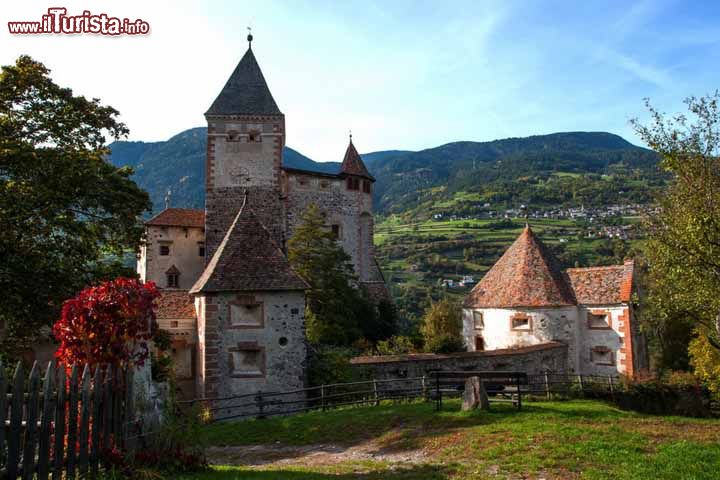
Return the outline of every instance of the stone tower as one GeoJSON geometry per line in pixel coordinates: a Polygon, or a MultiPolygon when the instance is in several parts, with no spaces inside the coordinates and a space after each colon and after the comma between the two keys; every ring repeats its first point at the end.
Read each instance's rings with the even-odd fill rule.
{"type": "Polygon", "coordinates": [[[210,260],[244,201],[268,230],[272,238],[281,249],[285,249],[284,226],[285,213],[280,194],[280,174],[282,162],[282,153],[285,142],[285,118],[273,98],[251,48],[251,44],[218,96],[205,114],[208,125],[208,133],[206,165],[206,259],[210,260]]]}

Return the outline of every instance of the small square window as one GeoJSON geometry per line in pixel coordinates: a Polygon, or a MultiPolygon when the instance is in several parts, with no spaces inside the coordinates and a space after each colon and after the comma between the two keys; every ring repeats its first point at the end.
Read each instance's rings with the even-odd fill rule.
{"type": "Polygon", "coordinates": [[[483,313],[478,311],[473,311],[473,319],[474,329],[476,330],[480,330],[484,329],[484,322],[483,313]]]}
{"type": "Polygon", "coordinates": [[[592,329],[607,329],[611,328],[609,321],[609,315],[605,313],[587,313],[588,323],[588,327],[592,329]]]}
{"type": "Polygon", "coordinates": [[[248,347],[240,347],[230,350],[230,359],[232,376],[250,376],[252,377],[264,375],[264,366],[263,349],[254,346],[248,347]]]}
{"type": "Polygon", "coordinates": [[[529,316],[524,314],[517,314],[511,318],[511,329],[514,330],[525,331],[529,331],[532,329],[531,320],[529,316]]]}
{"type": "Polygon", "coordinates": [[[205,248],[204,244],[200,244],[199,246],[198,244],[198,256],[203,257],[205,257],[205,248]]]}
{"type": "Polygon", "coordinates": [[[615,364],[614,360],[614,356],[612,350],[604,346],[598,346],[591,349],[591,360],[593,364],[599,365],[603,365],[612,366],[615,364]]]}
{"type": "Polygon", "coordinates": [[[331,233],[334,239],[336,240],[340,239],[340,231],[341,233],[340,225],[334,224],[332,225],[331,226],[331,233]]]}
{"type": "Polygon", "coordinates": [[[475,339],[475,351],[483,351],[484,349],[484,338],[481,336],[476,336],[475,339]]]}
{"type": "Polygon", "coordinates": [[[174,320],[170,322],[170,327],[173,328],[179,328],[179,321],[175,320],[174,320]]]}
{"type": "Polygon", "coordinates": [[[168,245],[161,245],[160,248],[160,255],[162,256],[166,256],[170,255],[170,246],[168,245]]]}

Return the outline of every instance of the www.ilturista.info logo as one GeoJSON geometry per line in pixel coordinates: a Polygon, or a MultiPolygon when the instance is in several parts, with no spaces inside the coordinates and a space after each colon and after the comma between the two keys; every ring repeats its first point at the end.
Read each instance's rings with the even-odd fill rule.
{"type": "Polygon", "coordinates": [[[131,20],[127,18],[111,17],[104,13],[94,14],[87,10],[83,11],[82,15],[68,16],[66,8],[56,7],[47,9],[47,14],[42,16],[41,21],[17,21],[7,22],[10,34],[82,34],[119,35],[144,35],[149,33],[150,29],[149,23],[141,19],[131,20]]]}

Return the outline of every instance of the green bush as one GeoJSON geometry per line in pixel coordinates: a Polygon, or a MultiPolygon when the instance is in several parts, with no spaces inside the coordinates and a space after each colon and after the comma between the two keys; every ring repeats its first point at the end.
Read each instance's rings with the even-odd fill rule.
{"type": "Polygon", "coordinates": [[[357,380],[357,376],[351,366],[350,359],[359,354],[357,350],[346,347],[340,347],[325,345],[310,346],[309,356],[308,381],[311,387],[312,386],[351,382],[357,380]]]}
{"type": "Polygon", "coordinates": [[[710,392],[705,387],[701,386],[697,379],[691,374],[683,372],[674,372],[662,378],[633,379],[624,379],[619,390],[614,395],[614,400],[620,408],[653,414],[703,417],[710,416],[710,392]]]}
{"type": "Polygon", "coordinates": [[[427,352],[438,353],[453,353],[466,350],[462,340],[459,336],[451,334],[442,334],[437,336],[431,337],[426,340],[425,349],[427,352]]]}

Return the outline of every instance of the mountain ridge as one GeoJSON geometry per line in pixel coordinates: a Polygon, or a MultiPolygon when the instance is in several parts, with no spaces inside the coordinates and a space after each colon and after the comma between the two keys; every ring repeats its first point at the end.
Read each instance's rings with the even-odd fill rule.
{"type": "MultiPolygon", "coordinates": [[[[377,181],[374,194],[378,213],[398,213],[412,209],[428,201],[447,201],[459,192],[475,192],[479,199],[486,197],[507,202],[530,201],[519,192],[493,197],[491,190],[499,188],[514,189],[519,179],[530,179],[536,186],[551,181],[559,174],[578,175],[596,182],[595,176],[625,174],[639,171],[653,177],[657,164],[657,155],[649,150],[636,146],[619,136],[608,132],[587,132],[577,131],[501,139],[484,142],[457,141],[418,151],[394,150],[371,152],[360,155],[377,181]]],[[[204,164],[206,152],[206,127],[195,127],[176,134],[166,141],[151,142],[133,141],[117,141],[110,144],[110,161],[116,166],[128,165],[135,169],[134,179],[149,192],[156,212],[164,206],[163,200],[168,189],[172,190],[172,205],[180,207],[201,208],[204,202],[204,164]]],[[[283,153],[283,166],[325,173],[337,173],[341,162],[317,162],[288,146],[283,153]]]]}

